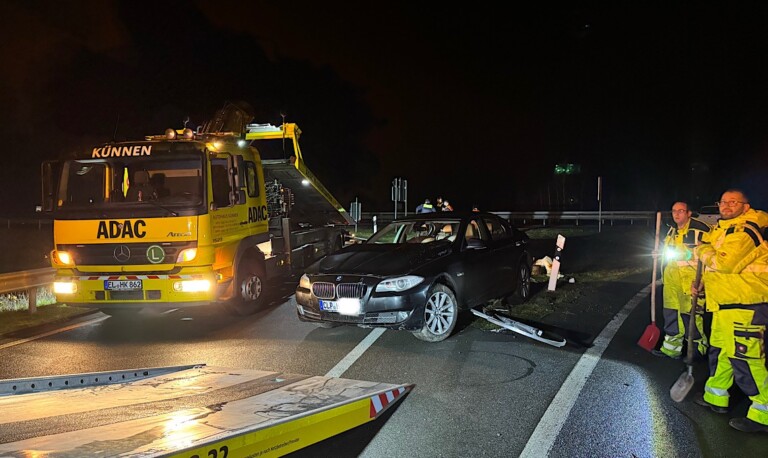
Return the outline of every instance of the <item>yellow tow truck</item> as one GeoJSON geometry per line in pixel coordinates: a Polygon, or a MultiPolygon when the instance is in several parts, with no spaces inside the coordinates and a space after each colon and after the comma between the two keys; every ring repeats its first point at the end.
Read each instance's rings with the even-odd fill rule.
{"type": "Polygon", "coordinates": [[[342,247],[347,228],[352,222],[347,212],[307,168],[299,147],[300,128],[294,124],[251,124],[252,116],[238,104],[228,103],[199,129],[167,129],[163,135],[149,135],[143,140],[99,145],[68,160],[43,162],[43,211],[52,212],[54,241],[51,262],[56,271],[54,289],[59,302],[97,308],[108,314],[133,313],[145,307],[178,307],[222,303],[234,314],[245,315],[255,312],[263,304],[269,280],[299,272],[306,265],[342,247]]]}

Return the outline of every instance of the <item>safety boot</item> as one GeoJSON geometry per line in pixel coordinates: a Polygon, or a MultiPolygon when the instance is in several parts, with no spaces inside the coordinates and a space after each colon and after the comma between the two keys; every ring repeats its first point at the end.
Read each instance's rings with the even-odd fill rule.
{"type": "Polygon", "coordinates": [[[724,407],[718,406],[711,404],[704,399],[703,394],[698,394],[694,399],[694,403],[701,406],[708,407],[714,412],[720,414],[724,414],[728,412],[728,408],[724,407]]]}
{"type": "Polygon", "coordinates": [[[768,426],[754,421],[750,419],[745,417],[739,418],[733,418],[729,421],[729,425],[735,429],[745,432],[757,432],[768,433],[768,426]]]}

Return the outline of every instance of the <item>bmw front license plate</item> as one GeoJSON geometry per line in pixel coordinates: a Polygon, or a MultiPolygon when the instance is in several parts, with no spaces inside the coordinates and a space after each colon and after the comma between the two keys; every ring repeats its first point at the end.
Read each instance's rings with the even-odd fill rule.
{"type": "Polygon", "coordinates": [[[142,280],[104,280],[104,290],[121,291],[133,291],[142,290],[142,280]]]}
{"type": "Polygon", "coordinates": [[[319,300],[320,310],[328,312],[338,312],[338,305],[337,301],[319,300]]]}
{"type": "Polygon", "coordinates": [[[328,312],[336,312],[342,315],[346,315],[353,316],[361,314],[361,303],[359,299],[353,298],[341,298],[337,301],[320,300],[320,310],[328,312]]]}

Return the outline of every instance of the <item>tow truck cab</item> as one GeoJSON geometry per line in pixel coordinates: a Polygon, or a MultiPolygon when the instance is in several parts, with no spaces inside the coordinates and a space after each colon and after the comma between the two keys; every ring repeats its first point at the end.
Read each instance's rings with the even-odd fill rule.
{"type": "Polygon", "coordinates": [[[298,149],[298,127],[290,124],[279,127],[261,124],[244,126],[242,132],[194,132],[190,129],[166,131],[165,135],[150,136],[142,141],[100,145],[74,158],[43,163],[43,210],[53,212],[54,249],[51,254],[52,265],[56,270],[54,289],[58,301],[97,308],[110,314],[138,310],[149,305],[164,307],[196,306],[220,301],[236,314],[251,314],[264,302],[264,289],[269,279],[286,274],[342,246],[344,228],[320,224],[320,214],[313,229],[292,230],[288,217],[295,199],[305,203],[302,213],[328,207],[344,223],[344,211],[304,165],[298,149]],[[268,160],[273,171],[268,178],[259,152],[250,142],[280,138],[292,140],[296,151],[284,159],[268,160]],[[273,175],[285,180],[309,181],[310,197],[294,196],[292,189],[283,186],[273,175]]]}

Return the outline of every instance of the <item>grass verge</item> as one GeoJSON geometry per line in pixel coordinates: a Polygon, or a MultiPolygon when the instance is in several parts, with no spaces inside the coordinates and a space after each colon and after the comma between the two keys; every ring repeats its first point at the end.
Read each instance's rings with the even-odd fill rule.
{"type": "Polygon", "coordinates": [[[18,331],[23,329],[66,320],[70,318],[87,312],[90,309],[79,307],[68,306],[65,304],[50,304],[37,307],[37,312],[31,313],[27,310],[18,310],[2,312],[0,323],[0,336],[18,331]]]}
{"type": "Polygon", "coordinates": [[[65,320],[71,317],[87,312],[87,308],[68,306],[64,304],[57,304],[55,297],[49,288],[39,288],[37,294],[37,311],[29,314],[29,302],[26,293],[17,293],[0,295],[0,335],[9,334],[27,328],[65,320]]]}

